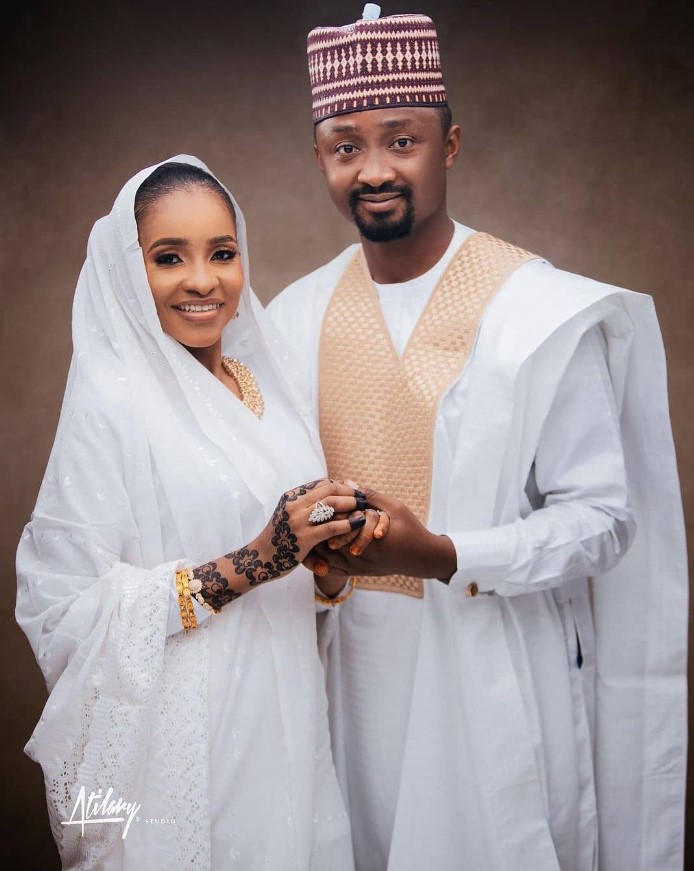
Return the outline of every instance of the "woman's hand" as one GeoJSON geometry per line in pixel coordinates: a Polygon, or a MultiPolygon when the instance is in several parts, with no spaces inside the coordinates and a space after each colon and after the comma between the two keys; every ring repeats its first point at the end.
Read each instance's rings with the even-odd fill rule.
{"type": "Polygon", "coordinates": [[[262,532],[250,543],[220,558],[193,569],[195,595],[217,610],[260,584],[273,580],[291,571],[304,559],[311,549],[329,538],[353,534],[366,524],[365,510],[367,505],[362,493],[356,494],[353,486],[328,479],[321,479],[302,485],[284,493],[279,500],[270,520],[262,532]],[[308,520],[318,502],[333,509],[335,515],[329,520],[318,523],[308,520]]]}
{"type": "Polygon", "coordinates": [[[313,547],[328,539],[349,539],[357,534],[358,530],[366,525],[365,511],[367,503],[362,494],[344,482],[321,479],[303,485],[285,493],[280,499],[270,521],[256,541],[260,550],[269,556],[269,562],[281,572],[289,571],[302,561],[313,547]],[[334,515],[330,520],[319,523],[308,520],[318,502],[334,510],[334,515]]]}
{"type": "MultiPolygon", "coordinates": [[[[390,518],[387,512],[379,509],[367,508],[363,512],[366,518],[364,524],[341,535],[334,536],[328,539],[326,543],[330,550],[338,550],[342,548],[347,548],[352,556],[360,556],[368,547],[374,539],[379,540],[385,536],[390,526],[390,518]]],[[[327,563],[312,550],[303,560],[304,565],[320,577],[327,575],[327,563]]],[[[362,511],[356,511],[346,515],[348,520],[361,515],[362,511]]]]}
{"type": "MultiPolygon", "coordinates": [[[[362,527],[328,539],[326,543],[321,545],[320,550],[325,551],[326,545],[332,551],[348,548],[350,555],[357,557],[364,553],[374,539],[379,540],[386,535],[390,526],[390,517],[387,511],[378,508],[368,507],[364,511],[366,521],[362,527]]],[[[316,580],[322,591],[328,595],[332,595],[344,586],[344,577],[338,582],[328,577],[330,569],[327,561],[320,555],[317,549],[310,552],[303,561],[304,565],[316,575],[316,580]]],[[[367,500],[368,506],[369,494],[376,492],[369,489],[363,490],[353,481],[347,479],[344,483],[355,488],[355,493],[367,500]]]]}
{"type": "Polygon", "coordinates": [[[374,539],[379,540],[385,536],[390,526],[390,517],[386,511],[368,507],[364,511],[366,519],[365,524],[357,530],[328,538],[327,545],[332,551],[349,546],[349,551],[352,556],[360,556],[374,539]]]}

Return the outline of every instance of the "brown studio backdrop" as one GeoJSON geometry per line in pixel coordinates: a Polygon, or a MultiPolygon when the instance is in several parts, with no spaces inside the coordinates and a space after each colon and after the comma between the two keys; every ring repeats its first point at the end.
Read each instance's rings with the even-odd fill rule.
{"type": "MultiPolygon", "coordinates": [[[[293,279],[323,263],[356,238],[353,229],[334,210],[313,159],[309,93],[304,51],[306,33],[317,24],[345,24],[360,15],[361,2],[259,4],[228,2],[123,2],[108,8],[77,0],[71,4],[46,3],[15,12],[3,29],[1,112],[7,158],[2,163],[3,303],[3,483],[1,652],[3,689],[3,854],[22,870],[58,868],[57,855],[48,830],[41,771],[21,752],[45,703],[45,686],[28,644],[14,621],[16,543],[31,512],[53,438],[70,356],[70,306],[91,223],[108,210],[121,184],[138,169],[180,152],[197,154],[233,189],[248,219],[253,285],[265,303],[293,279]]],[[[433,17],[439,30],[444,73],[456,122],[462,124],[462,154],[450,176],[449,211],[464,223],[496,234],[550,259],[556,266],[654,295],[668,355],[671,408],[687,517],[694,518],[694,414],[691,407],[693,296],[688,264],[692,235],[692,68],[691,19],[684,2],[588,2],[560,7],[550,2],[494,3],[385,2],[382,13],[425,12],[433,17]]],[[[694,814],[689,803],[689,830],[694,832],[694,814]]]]}

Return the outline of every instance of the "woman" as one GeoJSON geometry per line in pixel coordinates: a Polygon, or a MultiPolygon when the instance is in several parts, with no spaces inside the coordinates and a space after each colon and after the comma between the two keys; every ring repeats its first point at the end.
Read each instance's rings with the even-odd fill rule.
{"type": "Polygon", "coordinates": [[[353,487],[325,479],[322,452],[302,399],[293,393],[291,360],[267,322],[250,284],[244,219],[230,195],[197,158],[182,156],[139,173],[123,187],[110,214],[95,223],[76,292],[73,313],[73,356],[56,439],[31,522],[26,526],[17,554],[18,590],[16,615],[44,673],[51,696],[25,752],[43,766],[51,825],[65,868],[134,869],[351,869],[349,827],[335,778],[328,738],[324,689],[316,649],[312,578],[299,564],[313,546],[331,536],[351,534],[368,541],[379,521],[353,487]]]}

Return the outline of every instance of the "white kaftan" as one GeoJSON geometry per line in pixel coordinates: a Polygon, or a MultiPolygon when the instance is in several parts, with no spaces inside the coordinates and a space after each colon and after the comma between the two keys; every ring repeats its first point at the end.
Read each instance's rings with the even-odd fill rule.
{"type": "MultiPolygon", "coordinates": [[[[266,404],[261,421],[183,347],[162,332],[148,283],[133,212],[134,194],[152,166],[126,183],[109,216],[95,223],[76,293],[73,314],[73,357],[55,443],[34,512],[17,551],[17,620],[29,639],[48,685],[49,699],[25,751],[43,767],[51,825],[65,869],[97,871],[232,871],[351,871],[353,864],[348,822],[331,758],[323,671],[317,652],[312,579],[303,566],[281,579],[256,588],[212,617],[197,605],[199,628],[183,633],[174,586],[174,569],[213,560],[248,543],[263,529],[283,491],[324,475],[324,458],[303,397],[293,389],[291,365],[277,361],[267,339],[272,326],[250,288],[244,217],[236,205],[238,243],[245,279],[238,317],[224,329],[222,351],[240,358],[256,376],[266,404]],[[67,824],[84,794],[99,793],[137,807],[127,830],[107,807],[81,827],[67,824]]],[[[181,155],[171,159],[205,168],[197,158],[181,155]]]]}
{"type": "MultiPolygon", "coordinates": [[[[685,767],[686,569],[680,497],[668,416],[663,353],[651,298],[559,271],[544,261],[530,261],[511,274],[485,314],[471,358],[461,378],[444,396],[437,415],[429,529],[449,535],[456,547],[459,568],[448,586],[429,580],[423,599],[359,588],[343,605],[319,615],[321,643],[326,662],[335,765],[349,806],[358,871],[597,871],[680,871],[685,767]],[[471,580],[490,596],[465,597],[471,580]],[[657,713],[666,704],[672,717],[657,713]]],[[[317,414],[317,362],[321,322],[331,295],[356,247],[352,245],[332,262],[294,283],[269,304],[276,323],[296,338],[317,414]]],[[[434,269],[408,283],[377,287],[383,317],[400,354],[435,284],[470,230],[457,223],[451,245],[434,269]]],[[[358,351],[350,362],[358,378],[358,351]]]]}

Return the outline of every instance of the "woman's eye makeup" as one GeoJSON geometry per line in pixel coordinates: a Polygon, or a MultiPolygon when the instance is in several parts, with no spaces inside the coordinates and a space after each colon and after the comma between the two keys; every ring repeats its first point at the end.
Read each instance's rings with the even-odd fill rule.
{"type": "Polygon", "coordinates": [[[164,252],[156,255],[155,259],[155,263],[162,265],[172,265],[177,262],[180,262],[180,258],[177,253],[171,252],[164,252]]]}
{"type": "MultiPolygon", "coordinates": [[[[182,258],[175,252],[161,252],[155,256],[154,261],[157,265],[168,266],[175,265],[182,262],[182,258]]],[[[210,258],[212,260],[227,262],[233,261],[238,255],[238,250],[231,248],[222,248],[214,251],[210,258]]]]}
{"type": "Polygon", "coordinates": [[[238,251],[234,249],[228,248],[219,249],[213,254],[212,259],[215,259],[225,261],[231,261],[238,255],[238,251]]]}

